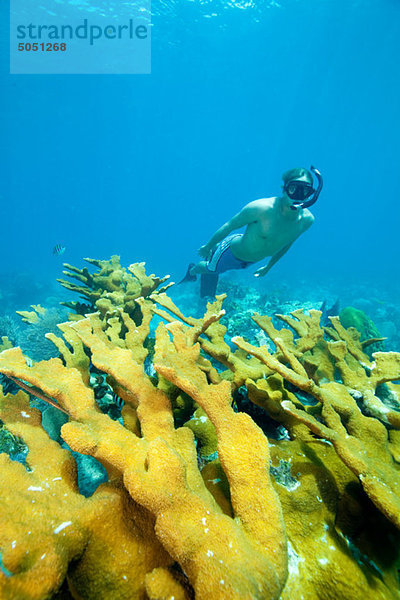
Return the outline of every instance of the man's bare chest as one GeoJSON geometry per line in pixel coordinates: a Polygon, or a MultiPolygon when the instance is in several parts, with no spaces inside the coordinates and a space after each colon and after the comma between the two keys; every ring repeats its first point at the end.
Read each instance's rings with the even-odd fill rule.
{"type": "Polygon", "coordinates": [[[270,240],[273,238],[276,240],[284,241],[288,243],[297,237],[302,232],[302,223],[300,219],[293,220],[287,219],[271,218],[273,219],[263,219],[256,223],[253,223],[249,229],[249,233],[253,236],[270,240]]]}

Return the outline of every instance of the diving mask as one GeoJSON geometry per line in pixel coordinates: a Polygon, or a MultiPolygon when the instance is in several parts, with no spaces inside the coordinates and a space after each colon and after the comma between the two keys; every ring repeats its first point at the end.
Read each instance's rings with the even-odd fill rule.
{"type": "Polygon", "coordinates": [[[315,192],[315,191],[312,185],[304,181],[298,180],[292,180],[285,185],[284,190],[290,199],[296,200],[303,201],[315,192]]]}
{"type": "Polygon", "coordinates": [[[315,167],[311,166],[310,168],[317,178],[318,182],[318,188],[314,189],[313,185],[303,180],[292,180],[286,183],[283,189],[289,198],[293,200],[291,207],[292,211],[301,208],[306,208],[314,204],[317,200],[323,186],[323,180],[321,174],[315,167]],[[307,202],[307,198],[310,198],[307,202]]]}

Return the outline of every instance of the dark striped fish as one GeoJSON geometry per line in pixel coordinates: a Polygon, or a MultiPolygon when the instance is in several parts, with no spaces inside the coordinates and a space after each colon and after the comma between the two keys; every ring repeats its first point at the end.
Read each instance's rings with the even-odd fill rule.
{"type": "Polygon", "coordinates": [[[121,410],[125,403],[114,391],[112,395],[113,396],[113,400],[117,407],[121,410]]]}
{"type": "Polygon", "coordinates": [[[66,248],[66,247],[60,244],[57,244],[53,249],[53,255],[55,255],[59,256],[63,254],[65,252],[66,248]]]}

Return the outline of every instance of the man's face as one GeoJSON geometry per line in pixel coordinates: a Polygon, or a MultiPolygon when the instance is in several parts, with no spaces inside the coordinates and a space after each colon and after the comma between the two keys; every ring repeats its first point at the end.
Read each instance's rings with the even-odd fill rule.
{"type": "Polygon", "coordinates": [[[314,191],[312,184],[310,184],[306,177],[301,177],[291,181],[287,182],[284,187],[284,191],[287,197],[291,200],[299,201],[301,202],[307,199],[314,191]]]}

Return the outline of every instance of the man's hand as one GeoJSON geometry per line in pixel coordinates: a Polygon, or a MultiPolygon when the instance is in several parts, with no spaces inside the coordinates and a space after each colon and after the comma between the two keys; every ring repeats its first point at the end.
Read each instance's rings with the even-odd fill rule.
{"type": "Polygon", "coordinates": [[[199,248],[198,253],[200,256],[206,259],[208,256],[211,249],[207,244],[205,244],[199,248]]]}
{"type": "Polygon", "coordinates": [[[257,270],[254,274],[254,276],[258,278],[261,277],[265,276],[268,272],[269,270],[268,266],[264,266],[257,269],[257,270]]]}
{"type": "Polygon", "coordinates": [[[262,277],[266,275],[271,269],[289,249],[291,246],[293,242],[282,248],[282,249],[272,256],[268,264],[268,265],[262,267],[257,270],[254,274],[255,277],[262,277]]]}

